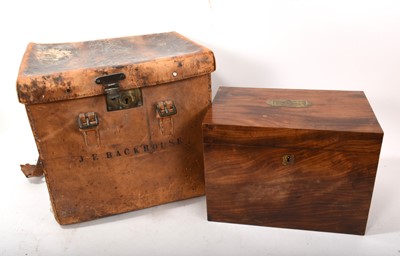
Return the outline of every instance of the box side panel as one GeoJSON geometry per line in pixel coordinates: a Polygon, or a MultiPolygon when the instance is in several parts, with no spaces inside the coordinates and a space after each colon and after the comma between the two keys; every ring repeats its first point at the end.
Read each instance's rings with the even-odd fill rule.
{"type": "Polygon", "coordinates": [[[31,111],[31,105],[25,105],[25,107],[27,115],[29,121],[33,136],[34,136],[35,144],[36,144],[39,155],[39,161],[41,154],[40,140],[38,140],[37,130],[36,127],[36,123],[32,116],[31,111]]]}
{"type": "Polygon", "coordinates": [[[376,173],[379,154],[373,153],[351,153],[351,152],[297,149],[228,145],[206,144],[204,145],[205,155],[205,171],[208,219],[212,221],[216,221],[278,227],[356,234],[364,234],[366,226],[368,214],[376,173]],[[287,156],[292,157],[289,162],[287,156]]]}
{"type": "Polygon", "coordinates": [[[142,88],[143,106],[125,110],[106,112],[105,95],[68,101],[31,105],[31,117],[36,124],[37,140],[40,146],[46,178],[56,218],[60,224],[69,224],[89,220],[100,217],[148,207],[204,194],[204,177],[201,140],[201,121],[210,102],[210,74],[154,87],[142,88]],[[169,120],[165,120],[164,127],[168,134],[161,134],[159,120],[156,116],[156,103],[168,99],[173,100],[178,111],[172,118],[173,126],[169,120]],[[77,118],[79,114],[92,111],[98,114],[99,126],[87,131],[78,128],[77,118]]]}

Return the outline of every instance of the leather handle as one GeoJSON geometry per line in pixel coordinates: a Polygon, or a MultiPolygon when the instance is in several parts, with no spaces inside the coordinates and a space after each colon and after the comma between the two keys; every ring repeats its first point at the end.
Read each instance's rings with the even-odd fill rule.
{"type": "Polygon", "coordinates": [[[39,156],[36,165],[27,164],[21,165],[20,164],[21,170],[26,177],[26,178],[37,177],[41,177],[43,174],[43,168],[42,163],[39,156]]]}

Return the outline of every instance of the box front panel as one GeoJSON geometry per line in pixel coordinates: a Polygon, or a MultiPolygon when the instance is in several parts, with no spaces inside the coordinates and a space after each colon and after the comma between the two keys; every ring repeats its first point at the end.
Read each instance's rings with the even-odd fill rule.
{"type": "Polygon", "coordinates": [[[201,120],[210,102],[210,74],[164,85],[142,88],[143,105],[136,108],[107,112],[104,95],[80,99],[28,106],[28,110],[43,163],[47,182],[56,218],[62,224],[69,224],[96,218],[197,196],[204,194],[204,180],[201,139],[201,120]],[[156,103],[172,99],[178,112],[168,117],[157,117],[156,103]],[[97,112],[98,125],[87,129],[79,128],[78,117],[81,113],[97,112]]]}
{"type": "Polygon", "coordinates": [[[361,153],[321,150],[294,149],[261,147],[205,144],[205,171],[208,220],[217,221],[278,227],[335,232],[358,234],[364,235],[375,178],[378,159],[379,155],[372,153],[361,153]]]}

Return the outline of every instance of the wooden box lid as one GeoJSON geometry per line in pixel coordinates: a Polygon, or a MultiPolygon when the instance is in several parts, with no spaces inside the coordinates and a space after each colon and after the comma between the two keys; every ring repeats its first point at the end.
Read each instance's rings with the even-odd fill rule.
{"type": "Polygon", "coordinates": [[[374,152],[379,152],[383,136],[383,132],[363,92],[359,91],[306,90],[224,87],[220,87],[211,107],[203,120],[203,134],[205,143],[236,144],[250,145],[254,146],[263,145],[278,147],[322,148],[353,151],[374,152]]]}
{"type": "Polygon", "coordinates": [[[28,104],[43,103],[54,101],[73,99],[104,94],[104,88],[94,82],[97,77],[115,73],[124,73],[127,78],[119,82],[121,90],[125,90],[171,82],[209,73],[215,70],[215,64],[213,52],[175,32],[164,33],[81,42],[53,44],[29,44],[22,60],[17,81],[17,90],[20,103],[28,104]]]}

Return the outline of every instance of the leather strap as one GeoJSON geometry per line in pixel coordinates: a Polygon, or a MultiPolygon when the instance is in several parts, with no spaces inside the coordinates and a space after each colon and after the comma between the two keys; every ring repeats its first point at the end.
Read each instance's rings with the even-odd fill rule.
{"type": "Polygon", "coordinates": [[[21,170],[27,178],[36,177],[41,177],[43,174],[43,168],[42,163],[39,156],[36,165],[27,164],[21,165],[20,164],[21,170]]]}

